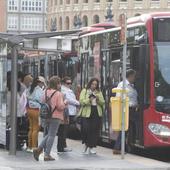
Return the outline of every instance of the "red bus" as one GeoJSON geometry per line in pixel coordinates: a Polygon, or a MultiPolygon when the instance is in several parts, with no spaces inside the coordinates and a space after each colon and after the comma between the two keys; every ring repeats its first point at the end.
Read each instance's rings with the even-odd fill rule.
{"type": "MultiPolygon", "coordinates": [[[[128,20],[127,33],[127,68],[131,68],[137,71],[137,74],[135,86],[138,92],[139,110],[137,123],[138,123],[139,140],[134,139],[131,145],[143,148],[158,147],[170,147],[170,12],[166,13],[160,12],[158,13],[145,14],[128,20]]],[[[80,47],[81,69],[81,86],[84,87],[91,77],[98,77],[101,82],[101,88],[106,101],[106,105],[103,120],[103,126],[101,136],[102,139],[109,142],[116,139],[116,133],[113,132],[111,128],[111,117],[109,104],[111,95],[111,89],[116,86],[121,81],[122,65],[122,54],[123,48],[120,42],[120,27],[119,27],[109,29],[90,33],[80,36],[80,47]]]]}

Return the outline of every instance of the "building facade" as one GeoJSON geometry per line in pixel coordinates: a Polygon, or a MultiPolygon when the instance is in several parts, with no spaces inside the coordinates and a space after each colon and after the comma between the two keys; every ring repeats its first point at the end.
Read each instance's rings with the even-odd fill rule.
{"type": "Polygon", "coordinates": [[[108,20],[106,16],[108,15],[113,16],[114,17],[110,17],[110,21],[113,20],[117,25],[118,23],[120,14],[124,12],[126,12],[128,17],[130,17],[144,13],[160,11],[169,11],[170,9],[170,0],[49,0],[48,3],[48,29],[49,31],[60,30],[64,30],[76,28],[83,26],[88,26],[99,22],[103,22],[107,20],[108,20]]]}
{"type": "Polygon", "coordinates": [[[6,32],[6,0],[0,0],[0,10],[1,8],[0,13],[0,32],[6,32]]]}
{"type": "Polygon", "coordinates": [[[46,31],[46,22],[47,1],[45,0],[6,0],[7,2],[7,32],[27,33],[32,32],[41,32],[46,31]]]}

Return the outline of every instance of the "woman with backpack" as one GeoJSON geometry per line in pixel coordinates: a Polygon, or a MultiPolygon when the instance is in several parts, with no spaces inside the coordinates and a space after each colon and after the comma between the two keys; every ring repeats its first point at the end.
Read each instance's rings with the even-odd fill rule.
{"type": "Polygon", "coordinates": [[[33,152],[33,149],[38,147],[38,141],[39,125],[39,113],[41,106],[42,99],[44,94],[44,92],[43,88],[45,84],[45,79],[43,77],[39,77],[34,79],[29,92],[30,94],[28,96],[28,104],[27,111],[29,123],[28,143],[28,145],[27,152],[33,152]]]}
{"type": "MultiPolygon", "coordinates": [[[[57,134],[60,123],[63,122],[64,118],[64,110],[66,107],[67,103],[68,102],[64,101],[64,97],[62,93],[60,92],[61,88],[61,84],[60,79],[58,76],[54,76],[50,78],[49,82],[49,86],[46,92],[47,97],[50,98],[50,102],[49,103],[51,107],[52,112],[51,114],[51,118],[49,118],[49,121],[48,134],[45,136],[37,149],[34,149],[33,154],[34,158],[38,161],[39,160],[39,156],[42,152],[44,149],[44,161],[51,161],[55,160],[50,154],[54,141],[56,134],[57,134]]],[[[46,98],[46,97],[44,94],[44,103],[46,98]]]]}

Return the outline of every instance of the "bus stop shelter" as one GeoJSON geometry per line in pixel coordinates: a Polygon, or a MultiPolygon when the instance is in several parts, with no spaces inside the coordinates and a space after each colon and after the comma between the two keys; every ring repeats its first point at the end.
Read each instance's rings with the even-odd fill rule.
{"type": "Polygon", "coordinates": [[[7,90],[6,86],[7,70],[7,59],[8,47],[12,48],[11,49],[12,62],[11,63],[11,95],[11,100],[10,117],[11,121],[10,126],[10,143],[9,154],[14,155],[16,155],[16,138],[17,110],[17,77],[18,70],[17,66],[18,58],[18,51],[21,50],[42,50],[47,51],[49,50],[45,48],[46,43],[51,43],[53,49],[48,49],[51,50],[57,51],[57,47],[55,43],[55,39],[53,39],[50,37],[63,36],[74,34],[78,34],[81,30],[71,30],[71,31],[49,32],[43,33],[21,34],[20,35],[4,33],[0,33],[0,75],[1,73],[0,80],[0,130],[1,128],[0,135],[0,145],[6,145],[6,112],[7,114],[6,106],[7,100],[6,95],[7,90]]]}

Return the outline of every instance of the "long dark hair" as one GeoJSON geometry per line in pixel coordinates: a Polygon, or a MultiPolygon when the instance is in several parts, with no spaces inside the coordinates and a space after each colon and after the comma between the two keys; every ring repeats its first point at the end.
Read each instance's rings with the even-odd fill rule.
{"type": "Polygon", "coordinates": [[[99,80],[96,78],[92,78],[88,83],[86,89],[90,89],[91,88],[91,84],[95,81],[97,82],[97,85],[96,90],[100,91],[99,84],[99,80]]]}
{"type": "Polygon", "coordinates": [[[30,93],[31,94],[32,94],[36,86],[38,85],[39,81],[38,77],[33,79],[33,83],[31,84],[30,93]]]}

